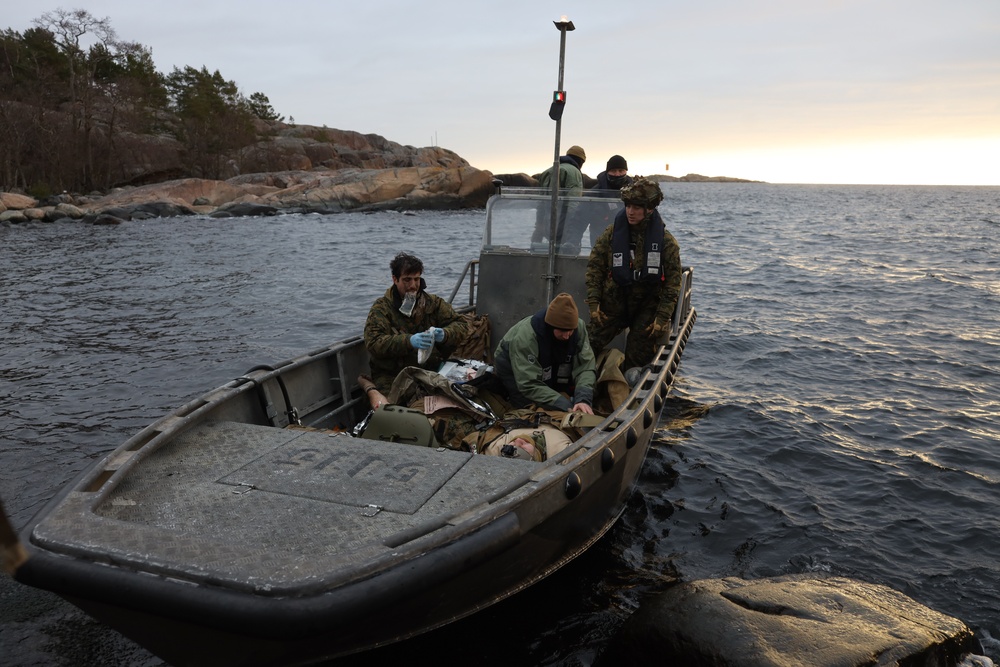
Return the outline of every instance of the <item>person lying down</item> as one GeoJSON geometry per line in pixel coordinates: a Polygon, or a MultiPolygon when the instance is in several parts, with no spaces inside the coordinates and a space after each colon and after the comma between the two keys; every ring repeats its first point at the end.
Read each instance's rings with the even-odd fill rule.
{"type": "MultiPolygon", "coordinates": [[[[428,446],[441,446],[461,451],[541,462],[562,452],[591,428],[603,421],[602,416],[529,407],[513,409],[499,396],[484,386],[454,383],[438,373],[417,367],[407,367],[395,378],[388,396],[372,399],[373,413],[356,430],[356,435],[372,439],[405,441],[428,446]],[[405,439],[397,436],[405,431],[405,439]]],[[[362,375],[358,383],[366,393],[370,381],[362,375]]]]}

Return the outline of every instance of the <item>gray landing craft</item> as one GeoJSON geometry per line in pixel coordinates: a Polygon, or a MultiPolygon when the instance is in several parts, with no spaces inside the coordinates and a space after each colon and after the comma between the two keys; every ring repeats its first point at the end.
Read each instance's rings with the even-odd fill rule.
{"type": "MultiPolygon", "coordinates": [[[[174,665],[254,665],[307,664],[399,641],[466,617],[537,582],[585,551],[615,523],[634,485],[695,319],[691,304],[692,269],[687,268],[670,336],[620,406],[563,452],[541,463],[354,437],[350,432],[370,411],[356,378],[368,370],[368,355],[359,335],[275,365],[257,368],[209,392],[150,425],[109,454],[41,511],[19,536],[28,557],[13,568],[17,581],[54,592],[174,665]]],[[[516,321],[543,308],[554,291],[568,291],[583,305],[589,235],[561,244],[531,240],[538,219],[548,221],[551,199],[549,192],[506,189],[490,198],[481,253],[469,261],[450,298],[461,312],[489,313],[494,342],[516,321]]],[[[559,196],[559,209],[570,218],[604,220],[622,204],[613,198],[559,196]]]]}

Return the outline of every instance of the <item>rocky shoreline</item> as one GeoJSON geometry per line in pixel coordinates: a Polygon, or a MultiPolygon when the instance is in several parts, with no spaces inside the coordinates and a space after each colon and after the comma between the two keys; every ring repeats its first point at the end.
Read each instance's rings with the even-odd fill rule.
{"type": "MultiPolygon", "coordinates": [[[[537,179],[526,174],[504,174],[495,176],[489,171],[463,167],[412,167],[385,169],[367,169],[350,168],[334,170],[289,171],[243,175],[224,180],[188,178],[147,185],[117,189],[109,194],[73,195],[65,193],[40,200],[23,194],[0,192],[0,223],[53,222],[63,220],[77,220],[95,224],[118,224],[129,220],[192,215],[219,217],[266,216],[284,213],[340,213],[349,211],[414,210],[450,210],[483,207],[493,191],[495,177],[510,186],[538,186],[537,179]]],[[[653,177],[663,182],[753,182],[723,177],[703,177],[694,174],[684,177],[653,177]]]]}
{"type": "Polygon", "coordinates": [[[468,167],[408,167],[395,169],[367,170],[352,168],[337,170],[279,172],[238,176],[224,181],[190,178],[116,190],[106,195],[57,195],[40,201],[24,194],[0,193],[0,223],[51,222],[69,219],[98,224],[118,224],[128,220],[189,215],[205,215],[216,217],[264,216],[282,213],[337,213],[349,211],[408,210],[440,210],[483,207],[493,190],[491,173],[468,167]]]}
{"type": "MultiPolygon", "coordinates": [[[[448,210],[483,207],[494,190],[494,178],[512,186],[538,186],[537,177],[523,173],[497,175],[474,167],[452,151],[438,147],[417,148],[398,144],[377,135],[273,122],[259,128],[266,139],[249,148],[228,168],[232,176],[223,180],[199,178],[168,178],[179,171],[179,148],[157,137],[157,150],[140,151],[149,159],[128,165],[129,184],[106,193],[76,194],[63,193],[39,199],[20,193],[0,192],[0,224],[78,220],[95,224],[118,224],[128,220],[191,215],[226,217],[276,215],[282,213],[338,213],[350,211],[413,210],[448,210]],[[240,173],[255,166],[259,171],[240,173]]],[[[740,179],[689,174],[683,177],[651,176],[662,182],[750,182],[740,179]]],[[[585,175],[585,187],[594,187],[596,180],[585,175]]]]}

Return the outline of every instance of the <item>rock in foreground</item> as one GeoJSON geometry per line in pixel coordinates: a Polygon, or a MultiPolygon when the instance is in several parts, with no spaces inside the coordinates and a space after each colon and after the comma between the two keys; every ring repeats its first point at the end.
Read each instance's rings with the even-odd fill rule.
{"type": "Polygon", "coordinates": [[[979,642],[963,622],[938,613],[889,588],[842,578],[793,575],[759,580],[732,578],[704,580],[680,584],[641,606],[609,648],[598,664],[674,664],[692,667],[830,667],[872,666],[941,667],[959,664],[964,654],[982,651],[979,642]]]}

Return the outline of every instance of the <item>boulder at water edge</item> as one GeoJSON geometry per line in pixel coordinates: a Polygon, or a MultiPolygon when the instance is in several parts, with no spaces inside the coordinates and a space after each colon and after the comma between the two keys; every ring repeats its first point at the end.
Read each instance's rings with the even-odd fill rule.
{"type": "Polygon", "coordinates": [[[21,210],[36,206],[38,202],[35,198],[20,194],[5,192],[0,192],[0,206],[4,207],[1,211],[5,209],[16,209],[21,210]]]}
{"type": "Polygon", "coordinates": [[[964,654],[981,652],[981,646],[970,629],[959,620],[940,614],[889,588],[838,577],[791,575],[759,580],[728,578],[681,583],[642,605],[608,647],[597,665],[636,664],[684,665],[688,667],[777,667],[874,666],[941,667],[959,664],[964,654]]]}

